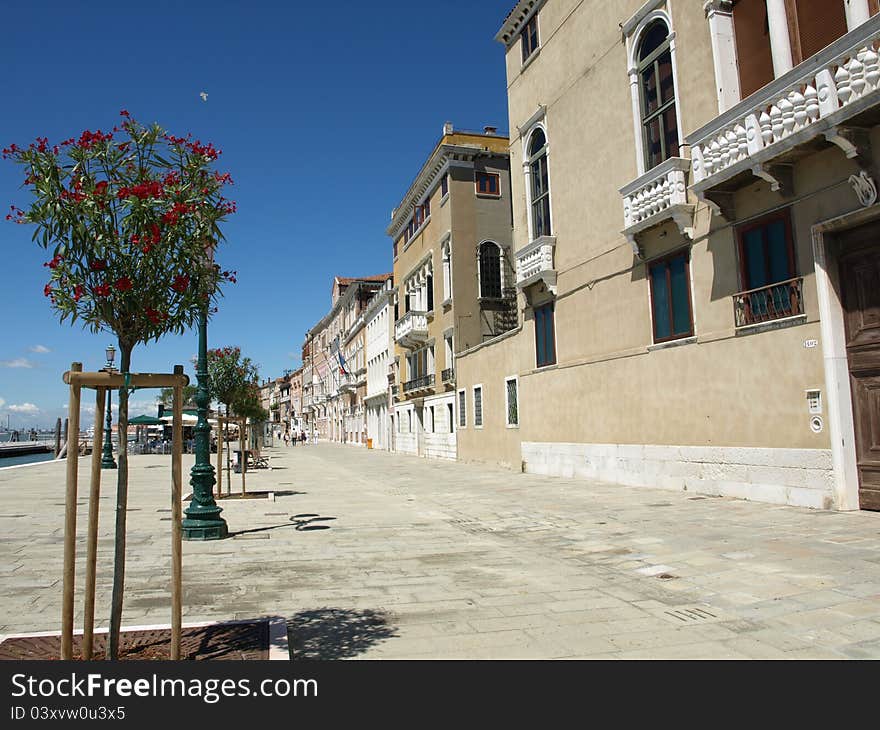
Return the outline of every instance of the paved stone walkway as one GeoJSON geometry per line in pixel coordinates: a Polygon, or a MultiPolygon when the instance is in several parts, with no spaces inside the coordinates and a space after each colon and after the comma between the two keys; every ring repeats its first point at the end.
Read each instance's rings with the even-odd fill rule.
{"type": "MultiPolygon", "coordinates": [[[[266,450],[273,468],[248,474],[248,490],[276,490],[276,500],[222,501],[233,538],[223,541],[184,544],[184,621],[280,615],[288,618],[295,657],[432,658],[600,657],[607,658],[880,658],[880,513],[836,513],[507,472],[480,466],[432,461],[357,448],[323,444],[266,450]]],[[[0,471],[0,633],[58,629],[60,613],[64,483],[64,464],[49,463],[0,471]]],[[[134,456],[131,476],[125,625],[168,623],[170,458],[158,456],[134,456]]],[[[98,623],[107,625],[111,583],[115,473],[105,472],[100,535],[98,623]]],[[[80,532],[85,529],[88,462],[81,461],[80,532]]],[[[81,626],[82,600],[77,593],[77,623],[81,626]]],[[[76,582],[81,589],[84,574],[81,562],[76,582]]],[[[239,490],[240,477],[233,474],[233,491],[239,490]]]]}

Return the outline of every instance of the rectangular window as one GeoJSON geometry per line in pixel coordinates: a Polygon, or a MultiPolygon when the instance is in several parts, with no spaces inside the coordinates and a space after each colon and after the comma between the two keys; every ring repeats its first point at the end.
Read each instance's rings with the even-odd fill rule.
{"type": "Polygon", "coordinates": [[[785,210],[736,229],[743,290],[734,296],[735,323],[737,327],[803,314],[802,280],[796,276],[793,239],[789,212],[785,210]]]}
{"type": "Polygon", "coordinates": [[[482,427],[483,423],[482,416],[482,386],[477,386],[473,388],[474,411],[474,423],[475,427],[482,427]]]}
{"type": "Polygon", "coordinates": [[[654,333],[654,342],[660,342],[690,336],[693,332],[689,278],[688,251],[683,251],[649,265],[649,273],[654,333]]]}
{"type": "Polygon", "coordinates": [[[506,389],[506,422],[508,426],[515,426],[519,425],[518,416],[518,382],[516,378],[509,378],[505,381],[506,389]]]}
{"type": "Polygon", "coordinates": [[[475,171],[475,184],[477,194],[483,195],[500,196],[500,178],[499,174],[482,171],[475,171]]]}
{"type": "Polygon", "coordinates": [[[411,434],[413,431],[413,417],[412,419],[413,414],[412,410],[408,410],[408,429],[411,434]]]}
{"type": "Polygon", "coordinates": [[[538,368],[556,363],[554,308],[555,304],[551,302],[535,309],[536,364],[538,368]]]}
{"type": "Polygon", "coordinates": [[[424,202],[422,206],[423,212],[423,220],[427,220],[430,215],[430,198],[427,198],[424,202]]]}
{"type": "Polygon", "coordinates": [[[435,406],[430,406],[429,413],[429,420],[426,426],[426,432],[435,432],[435,406]]]}
{"type": "Polygon", "coordinates": [[[459,428],[466,428],[466,393],[463,389],[458,392],[459,402],[458,406],[459,414],[459,428]]]}
{"type": "Polygon", "coordinates": [[[455,429],[454,424],[454,415],[453,413],[454,407],[452,403],[448,403],[447,408],[448,414],[447,412],[449,428],[449,433],[454,433],[455,429]]]}
{"type": "Polygon", "coordinates": [[[743,289],[748,290],[764,287],[790,279],[795,276],[794,257],[790,218],[787,209],[737,229],[743,289]]]}
{"type": "Polygon", "coordinates": [[[426,277],[427,301],[427,311],[433,311],[434,307],[434,290],[433,275],[429,275],[426,277]]]}
{"type": "Polygon", "coordinates": [[[523,64],[527,60],[538,47],[538,37],[537,14],[535,14],[526,24],[521,33],[522,53],[522,58],[523,64]]]}
{"type": "Polygon", "coordinates": [[[448,173],[446,173],[441,180],[441,197],[448,195],[448,173]]]}

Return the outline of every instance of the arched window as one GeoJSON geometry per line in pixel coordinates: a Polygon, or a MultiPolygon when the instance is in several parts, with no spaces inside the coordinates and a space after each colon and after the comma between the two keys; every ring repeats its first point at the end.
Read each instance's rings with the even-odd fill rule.
{"type": "Polygon", "coordinates": [[[671,157],[679,157],[679,137],[676,113],[671,46],[668,27],[664,21],[657,20],[644,30],[638,49],[638,74],[641,104],[641,120],[645,157],[645,169],[649,170],[671,157]]]}
{"type": "Polygon", "coordinates": [[[547,145],[544,130],[539,127],[532,133],[527,150],[527,162],[529,174],[530,213],[532,228],[532,240],[551,234],[549,180],[547,158],[547,145]]]}
{"type": "Polygon", "coordinates": [[[499,246],[493,242],[487,241],[480,244],[479,254],[480,298],[501,298],[502,294],[501,267],[501,252],[499,246]]]}

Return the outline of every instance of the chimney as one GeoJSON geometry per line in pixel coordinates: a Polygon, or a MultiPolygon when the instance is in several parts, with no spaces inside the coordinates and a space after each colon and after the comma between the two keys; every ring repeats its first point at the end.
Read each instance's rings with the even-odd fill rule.
{"type": "Polygon", "coordinates": [[[452,134],[454,130],[453,123],[448,121],[443,124],[443,134],[445,135],[452,134]]]}
{"type": "Polygon", "coordinates": [[[484,133],[488,135],[492,135],[497,134],[497,127],[495,126],[484,126],[484,133]]]}

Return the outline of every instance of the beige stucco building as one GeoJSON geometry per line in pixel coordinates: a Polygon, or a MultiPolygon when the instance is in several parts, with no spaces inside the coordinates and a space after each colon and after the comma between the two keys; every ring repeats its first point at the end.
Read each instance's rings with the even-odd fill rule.
{"type": "Polygon", "coordinates": [[[395,283],[394,320],[395,358],[393,364],[395,402],[393,407],[391,441],[395,451],[437,458],[456,458],[455,411],[455,351],[470,348],[516,325],[514,272],[511,245],[511,214],[507,139],[488,126],[482,133],[457,131],[447,122],[441,138],[394,211],[387,233],[392,239],[395,283]]]}
{"type": "Polygon", "coordinates": [[[495,36],[506,47],[514,240],[521,321],[516,329],[490,342],[459,348],[456,364],[457,387],[465,394],[457,443],[460,459],[498,462],[513,469],[823,508],[880,509],[880,254],[876,175],[880,88],[880,21],[872,0],[743,0],[675,1],[521,0],[495,36]]]}

